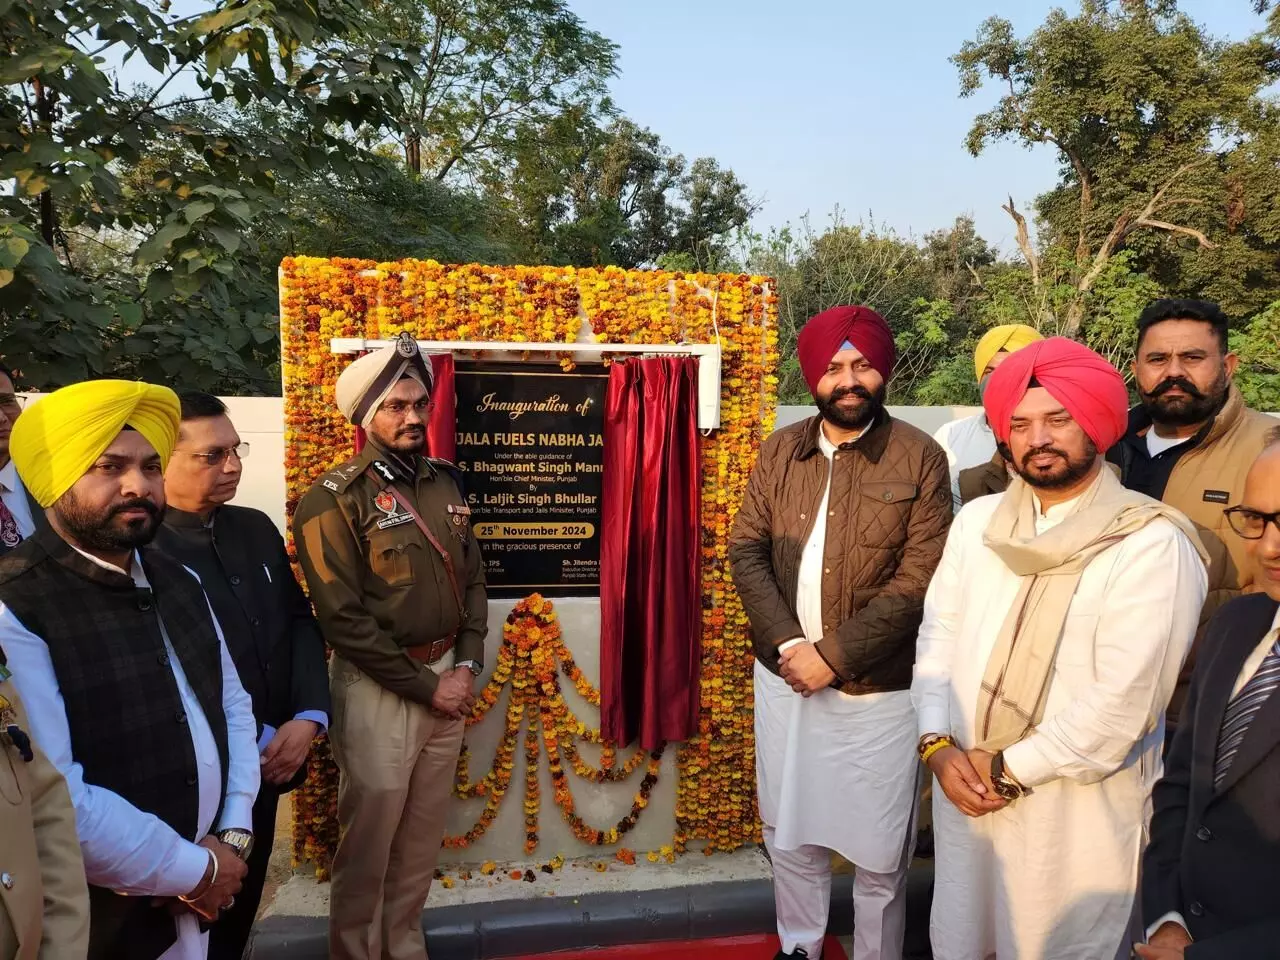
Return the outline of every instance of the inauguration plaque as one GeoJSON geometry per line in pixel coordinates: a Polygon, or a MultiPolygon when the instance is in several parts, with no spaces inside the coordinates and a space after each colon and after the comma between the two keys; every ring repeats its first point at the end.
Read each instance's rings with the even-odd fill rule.
{"type": "Polygon", "coordinates": [[[602,364],[581,364],[568,373],[555,363],[460,362],[456,364],[457,463],[465,473],[472,524],[483,553],[489,596],[497,598],[520,598],[536,591],[552,597],[598,595],[603,458],[604,404],[609,371],[602,364]]]}

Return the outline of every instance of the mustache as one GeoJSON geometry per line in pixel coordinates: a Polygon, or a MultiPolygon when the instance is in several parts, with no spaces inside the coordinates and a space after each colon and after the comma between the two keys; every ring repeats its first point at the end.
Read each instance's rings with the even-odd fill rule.
{"type": "Polygon", "coordinates": [[[1046,454],[1052,454],[1069,461],[1068,455],[1063,451],[1048,445],[1030,449],[1024,456],[1022,462],[1023,467],[1027,466],[1032,458],[1038,456],[1046,454]]]}
{"type": "Polygon", "coordinates": [[[1184,377],[1176,376],[1167,378],[1155,386],[1147,393],[1147,397],[1154,398],[1161,396],[1175,388],[1180,389],[1193,399],[1204,399],[1204,394],[1192,383],[1184,377]]]}
{"type": "Polygon", "coordinates": [[[112,508],[107,518],[113,517],[127,510],[140,509],[144,510],[154,519],[159,517],[160,513],[160,509],[153,501],[142,498],[132,498],[112,508]]]}
{"type": "Polygon", "coordinates": [[[425,428],[421,426],[412,425],[398,429],[395,435],[396,437],[407,436],[413,436],[420,435],[425,433],[425,428]]]}
{"type": "Polygon", "coordinates": [[[833,389],[829,398],[829,402],[834,403],[847,396],[856,396],[865,400],[874,400],[874,395],[865,388],[860,385],[855,385],[850,387],[838,387],[833,389]]]}

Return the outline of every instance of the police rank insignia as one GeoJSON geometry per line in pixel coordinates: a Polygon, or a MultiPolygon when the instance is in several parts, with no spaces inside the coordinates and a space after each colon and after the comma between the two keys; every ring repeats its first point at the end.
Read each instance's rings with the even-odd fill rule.
{"type": "Polygon", "coordinates": [[[381,530],[412,521],[412,515],[401,511],[396,499],[390,491],[384,489],[374,497],[374,506],[387,516],[377,522],[377,528],[381,530]]]}

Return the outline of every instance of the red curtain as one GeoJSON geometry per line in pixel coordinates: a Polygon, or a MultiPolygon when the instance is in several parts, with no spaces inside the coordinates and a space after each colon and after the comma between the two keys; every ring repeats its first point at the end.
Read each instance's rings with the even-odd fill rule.
{"type": "Polygon", "coordinates": [[[606,402],[601,547],[601,708],[603,737],[622,746],[638,738],[643,749],[654,750],[666,741],[687,740],[695,731],[699,708],[701,610],[700,571],[700,459],[697,426],[697,360],[690,356],[615,361],[611,369],[606,402]]]}
{"type": "MultiPolygon", "coordinates": [[[[428,358],[434,375],[431,406],[427,426],[424,452],[431,456],[453,462],[456,458],[456,404],[454,359],[452,354],[429,354],[428,358]]],[[[366,439],[364,431],[356,427],[355,452],[359,453],[363,447],[366,439]]]]}

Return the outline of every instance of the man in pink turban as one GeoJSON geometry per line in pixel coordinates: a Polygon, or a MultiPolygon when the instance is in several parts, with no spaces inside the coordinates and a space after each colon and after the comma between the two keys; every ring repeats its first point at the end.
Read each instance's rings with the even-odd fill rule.
{"type": "Polygon", "coordinates": [[[777,431],[765,441],[731,535],[730,552],[734,581],[751,623],[756,657],[754,688],[757,789],[772,868],[781,957],[820,957],[828,917],[833,849],[855,864],[853,960],[901,960],[905,927],[905,875],[911,846],[919,770],[914,715],[908,690],[925,589],[935,568],[952,514],[946,454],[927,434],[889,416],[882,405],[894,358],[892,336],[882,317],[864,307],[840,307],[815,316],[800,333],[797,352],[820,415],[777,431]]]}
{"type": "Polygon", "coordinates": [[[1194,527],[1177,510],[1123,487],[1101,456],[1126,430],[1127,392],[1121,375],[1098,354],[1071,340],[1052,338],[1016,351],[992,374],[984,398],[987,417],[1016,474],[1006,492],[973,500],[960,510],[926,599],[912,687],[919,727],[921,756],[933,774],[936,875],[932,919],[933,954],[939,960],[1033,957],[1049,960],[1125,957],[1136,938],[1134,902],[1150,791],[1160,766],[1164,712],[1193,637],[1207,586],[1205,555],[1194,527]]]}

